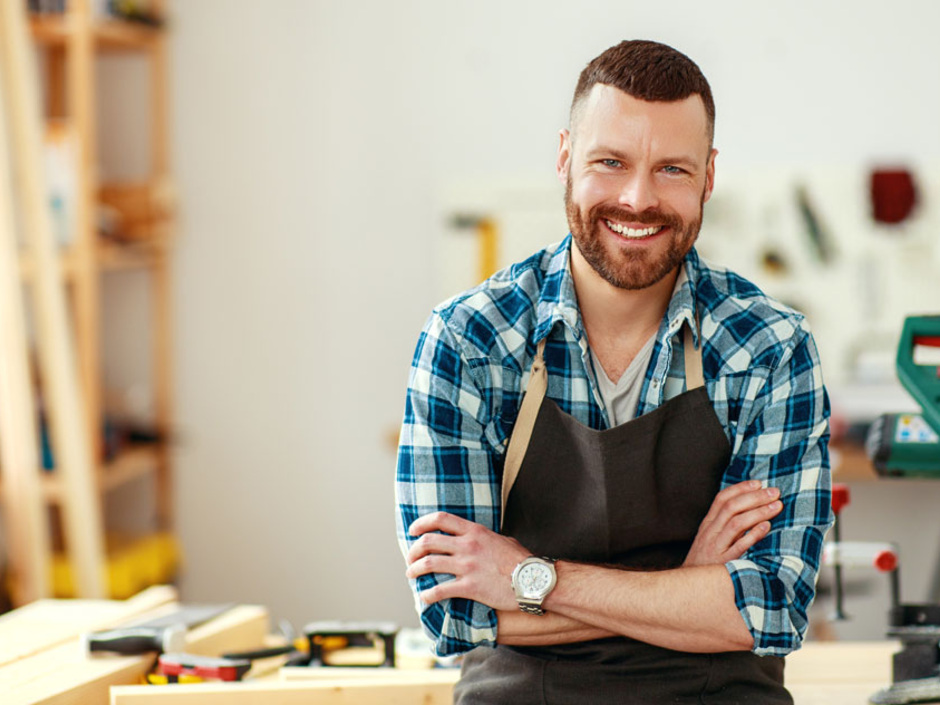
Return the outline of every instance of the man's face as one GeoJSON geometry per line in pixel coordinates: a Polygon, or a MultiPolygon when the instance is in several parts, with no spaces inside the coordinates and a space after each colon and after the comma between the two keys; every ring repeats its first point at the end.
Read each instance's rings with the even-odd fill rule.
{"type": "Polygon", "coordinates": [[[676,102],[651,102],[639,100],[609,85],[596,84],[576,111],[571,133],[562,131],[557,167],[559,178],[566,182],[566,210],[569,226],[577,246],[586,261],[607,282],[622,289],[642,289],[653,285],[675,269],[692,247],[700,229],[704,202],[710,197],[713,186],[715,151],[711,149],[706,114],[702,100],[697,94],[676,102]]]}

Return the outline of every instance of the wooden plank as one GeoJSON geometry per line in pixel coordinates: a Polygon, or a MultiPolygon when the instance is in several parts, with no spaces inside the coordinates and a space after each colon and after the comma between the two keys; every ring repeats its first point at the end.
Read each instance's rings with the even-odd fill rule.
{"type": "Polygon", "coordinates": [[[0,456],[6,488],[3,505],[10,565],[15,579],[13,600],[16,605],[49,596],[50,535],[39,475],[37,418],[32,388],[24,305],[19,270],[11,155],[7,139],[8,81],[0,66],[0,439],[0,456]]]}
{"type": "Polygon", "coordinates": [[[265,607],[253,605],[241,605],[206,623],[195,628],[186,635],[186,652],[198,655],[217,656],[224,652],[235,652],[251,650],[263,647],[269,627],[269,613],[265,607]]]}
{"type": "MultiPolygon", "coordinates": [[[[3,705],[105,705],[108,701],[110,686],[137,683],[155,664],[155,655],[129,657],[111,656],[97,656],[92,658],[83,653],[78,640],[73,640],[0,669],[0,690],[4,695],[3,705]]],[[[269,625],[269,615],[264,608],[256,606],[241,606],[187,633],[185,650],[191,654],[218,655],[221,650],[246,650],[261,647],[269,625]]]]}
{"type": "MultiPolygon", "coordinates": [[[[272,702],[287,705],[306,703],[313,705],[363,705],[391,703],[451,703],[453,685],[459,676],[459,671],[449,669],[418,671],[371,669],[357,669],[344,678],[327,669],[282,668],[282,681],[235,684],[203,684],[162,689],[142,687],[117,687],[112,689],[112,705],[211,705],[224,703],[234,705],[253,705],[272,702]]],[[[788,658],[787,683],[797,705],[867,705],[869,696],[890,683],[890,656],[897,648],[897,642],[847,642],[843,643],[811,643],[788,658]]]]}
{"type": "MultiPolygon", "coordinates": [[[[37,76],[28,37],[24,3],[20,0],[0,0],[0,46],[10,99],[10,135],[18,150],[16,163],[28,243],[35,261],[35,277],[33,289],[36,305],[38,351],[57,463],[66,488],[63,514],[68,550],[74,562],[79,597],[100,598],[105,596],[104,543],[100,502],[94,476],[89,430],[98,424],[97,413],[88,414],[81,401],[75,352],[68,319],[65,292],[53,236],[42,169],[41,144],[41,117],[36,82],[37,76]]],[[[70,95],[83,94],[89,86],[72,83],[70,95]]],[[[92,214],[79,212],[78,216],[90,227],[92,214]]],[[[70,41],[80,43],[85,32],[75,31],[70,41]]],[[[70,68],[80,61],[72,46],[70,68]]],[[[90,50],[78,53],[86,56],[90,76],[90,50]]],[[[87,11],[87,0],[83,0],[75,5],[87,11]]],[[[77,203],[87,202],[86,193],[81,193],[77,203]]],[[[83,100],[92,101],[88,94],[83,100]]]]}
{"type": "Polygon", "coordinates": [[[292,682],[285,681],[176,685],[171,688],[158,688],[143,686],[114,687],[111,691],[111,705],[268,705],[273,702],[282,705],[415,705],[452,705],[453,682],[429,682],[428,674],[415,673],[410,680],[398,679],[339,679],[322,681],[292,682]]]}
{"type": "MultiPolygon", "coordinates": [[[[337,681],[320,683],[264,683],[183,685],[170,688],[156,688],[144,686],[119,686],[111,689],[111,705],[233,705],[267,705],[273,702],[283,705],[410,705],[416,703],[427,705],[449,705],[452,701],[452,685],[421,683],[358,683],[337,681]]],[[[868,705],[870,696],[882,686],[863,683],[843,684],[800,684],[790,688],[796,705],[868,705]]]]}
{"type": "Polygon", "coordinates": [[[169,586],[154,586],[125,601],[99,600],[40,600],[0,616],[0,675],[4,666],[65,642],[75,639],[85,632],[105,629],[123,624],[163,606],[173,604],[177,598],[177,590],[169,586]]]}

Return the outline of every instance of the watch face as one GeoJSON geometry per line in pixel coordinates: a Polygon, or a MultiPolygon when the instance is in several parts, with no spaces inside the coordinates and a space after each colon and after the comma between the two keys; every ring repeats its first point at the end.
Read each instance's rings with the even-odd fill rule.
{"type": "Polygon", "coordinates": [[[518,584],[524,597],[535,597],[536,598],[544,595],[551,585],[552,581],[552,572],[550,568],[540,563],[533,563],[523,567],[518,574],[518,584]]]}

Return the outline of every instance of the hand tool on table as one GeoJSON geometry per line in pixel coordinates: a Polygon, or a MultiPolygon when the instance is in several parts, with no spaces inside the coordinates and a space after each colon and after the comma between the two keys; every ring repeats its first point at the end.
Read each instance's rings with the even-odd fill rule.
{"type": "Polygon", "coordinates": [[[873,423],[866,440],[866,450],[878,473],[885,476],[925,477],[940,478],[940,315],[909,317],[905,320],[897,353],[896,366],[898,377],[905,388],[922,408],[922,414],[885,414],[873,423]]]}
{"type": "Polygon", "coordinates": [[[84,634],[82,638],[84,650],[88,655],[105,652],[126,655],[137,655],[150,652],[164,653],[182,651],[185,646],[185,636],[188,629],[208,621],[232,608],[232,604],[189,605],[161,617],[110,630],[84,634]]]}
{"type": "Polygon", "coordinates": [[[208,657],[182,653],[165,653],[158,658],[158,666],[160,673],[168,678],[168,682],[177,682],[169,679],[178,679],[185,676],[207,680],[237,681],[241,680],[251,667],[251,661],[244,659],[235,659],[219,657],[208,657]]]}
{"type": "Polygon", "coordinates": [[[314,622],[307,625],[304,630],[309,643],[309,659],[307,665],[312,666],[347,667],[395,667],[395,639],[399,629],[397,625],[387,622],[334,622],[314,622]],[[333,653],[349,648],[364,647],[376,650],[382,649],[382,660],[376,663],[359,661],[339,663],[330,658],[333,653]]]}
{"type": "Polygon", "coordinates": [[[222,653],[222,658],[253,661],[284,656],[288,657],[282,666],[307,666],[310,660],[308,642],[306,637],[298,637],[292,625],[286,620],[281,620],[279,627],[280,635],[287,641],[284,645],[238,652],[222,653]]]}

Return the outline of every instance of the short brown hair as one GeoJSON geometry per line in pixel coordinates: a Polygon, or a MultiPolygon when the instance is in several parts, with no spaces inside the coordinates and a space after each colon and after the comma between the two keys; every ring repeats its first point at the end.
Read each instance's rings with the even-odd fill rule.
{"type": "Polygon", "coordinates": [[[668,45],[646,40],[631,40],[622,42],[606,50],[587,65],[580,75],[572,100],[570,118],[573,125],[576,109],[595,84],[601,83],[612,86],[639,100],[669,102],[682,100],[694,94],[700,95],[705,106],[710,142],[714,137],[715,106],[709,84],[699,68],[690,58],[668,45]]]}

